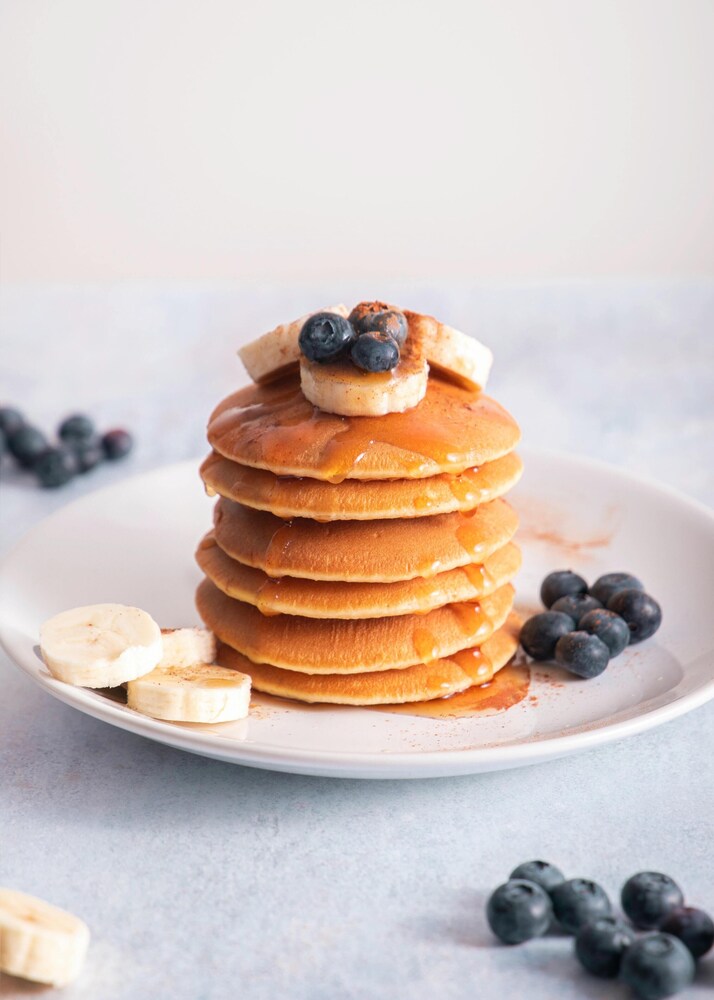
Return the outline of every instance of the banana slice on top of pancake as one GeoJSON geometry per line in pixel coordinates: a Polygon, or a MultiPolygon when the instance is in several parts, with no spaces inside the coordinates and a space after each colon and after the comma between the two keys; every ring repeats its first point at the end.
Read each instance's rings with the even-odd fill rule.
{"type": "Polygon", "coordinates": [[[385,303],[360,303],[347,317],[346,306],[339,305],[279,326],[238,351],[249,375],[255,382],[264,383],[280,377],[299,362],[302,391],[308,400],[324,411],[347,416],[378,416],[393,412],[403,412],[417,405],[425,395],[429,368],[431,366],[469,388],[479,390],[485,387],[493,360],[492,352],[477,340],[428,316],[398,309],[385,303]],[[301,335],[306,324],[317,317],[322,317],[347,331],[341,348],[337,339],[334,357],[307,356],[301,335]],[[350,351],[355,335],[360,339],[365,334],[372,337],[378,351],[387,341],[396,352],[391,361],[378,362],[367,371],[351,360],[350,351]],[[361,317],[372,318],[377,314],[401,317],[403,333],[398,346],[390,336],[377,329],[357,327],[361,317]]]}

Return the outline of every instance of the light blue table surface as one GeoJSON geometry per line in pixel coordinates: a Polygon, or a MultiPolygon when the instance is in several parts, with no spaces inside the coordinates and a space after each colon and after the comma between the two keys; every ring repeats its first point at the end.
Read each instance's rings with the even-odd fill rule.
{"type": "MultiPolygon", "coordinates": [[[[566,938],[553,936],[515,950],[496,946],[484,922],[483,907],[488,892],[522,859],[545,856],[572,874],[592,876],[615,894],[627,874],[646,867],[670,872],[697,903],[714,910],[714,704],[627,742],[537,767],[463,778],[375,782],[309,778],[240,768],[184,754],[112,728],[51,699],[0,655],[0,883],[43,896],[85,917],[94,935],[87,967],[80,980],[61,994],[68,1000],[276,1000],[387,1000],[625,997],[624,988],[581,975],[566,938]]],[[[0,554],[46,514],[82,494],[160,464],[204,454],[204,421],[212,405],[243,377],[234,348],[274,324],[326,303],[378,295],[434,314],[490,343],[497,358],[489,390],[518,416],[527,444],[594,456],[659,479],[709,504],[714,503],[714,284],[598,283],[436,289],[419,287],[277,289],[130,287],[4,289],[0,296],[0,400],[14,401],[48,430],[68,411],[87,410],[104,425],[127,425],[139,441],[130,461],[102,469],[59,492],[42,492],[4,466],[0,483],[0,554]]],[[[713,995],[714,954],[703,963],[699,982],[685,997],[713,995]]],[[[0,976],[0,997],[54,995],[0,976]]]]}

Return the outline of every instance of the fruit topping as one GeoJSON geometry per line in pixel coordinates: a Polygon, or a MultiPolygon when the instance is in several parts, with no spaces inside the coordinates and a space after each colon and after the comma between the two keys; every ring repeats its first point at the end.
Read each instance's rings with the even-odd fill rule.
{"type": "Polygon", "coordinates": [[[316,362],[325,363],[336,360],[355,340],[355,329],[349,321],[337,313],[325,312],[319,312],[309,317],[301,329],[299,336],[299,346],[302,353],[308,360],[316,362]]]}

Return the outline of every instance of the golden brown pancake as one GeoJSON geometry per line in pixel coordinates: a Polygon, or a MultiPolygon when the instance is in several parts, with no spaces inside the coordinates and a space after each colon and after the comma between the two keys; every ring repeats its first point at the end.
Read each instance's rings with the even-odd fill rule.
{"type": "Polygon", "coordinates": [[[442,659],[397,670],[387,670],[361,674],[330,674],[312,675],[255,663],[225,644],[220,646],[217,659],[220,664],[250,674],[255,690],[306,702],[354,705],[379,705],[426,701],[451,695],[487,680],[508,663],[518,647],[519,617],[512,613],[503,627],[493,633],[476,651],[466,650],[455,659],[442,659]]]}
{"type": "Polygon", "coordinates": [[[222,498],[216,504],[214,514],[214,535],[219,545],[229,556],[246,565],[261,569],[271,577],[288,576],[319,580],[339,580],[353,582],[388,582],[421,576],[426,577],[476,561],[481,562],[509,541],[517,528],[517,516],[507,502],[500,499],[482,505],[467,513],[456,512],[417,519],[398,519],[369,521],[340,521],[321,523],[306,519],[282,520],[267,512],[254,510],[222,498]]]}
{"type": "Polygon", "coordinates": [[[288,615],[266,616],[249,604],[228,597],[207,579],[198,586],[196,601],[199,614],[218,639],[257,662],[267,662],[273,665],[306,673],[353,673],[400,668],[449,656],[471,646],[479,645],[504,623],[511,609],[514,591],[511,585],[506,585],[478,602],[456,603],[423,614],[357,620],[317,619],[288,615]]]}
{"type": "Polygon", "coordinates": [[[467,470],[458,476],[446,473],[422,479],[375,480],[346,480],[337,484],[306,477],[277,476],[265,470],[239,465],[213,452],[202,464],[200,472],[207,487],[213,492],[253,508],[269,511],[282,518],[307,517],[322,521],[341,520],[366,520],[434,515],[458,510],[465,511],[503,495],[517,483],[522,471],[522,462],[515,452],[477,468],[467,470]]]}
{"type": "Polygon", "coordinates": [[[511,580],[521,565],[520,549],[511,543],[495,551],[483,564],[471,564],[426,578],[419,577],[391,583],[352,583],[333,581],[314,581],[290,577],[270,578],[262,571],[237,562],[223,552],[212,536],[208,535],[202,542],[196,554],[197,562],[207,577],[228,596],[254,605],[265,614],[286,614],[317,618],[361,619],[420,613],[454,602],[474,601],[492,592],[511,580]]]}
{"type": "Polygon", "coordinates": [[[293,376],[273,383],[248,386],[229,396],[216,409],[209,420],[208,441],[216,452],[241,465],[270,470],[276,475],[307,476],[335,483],[348,479],[372,480],[428,477],[443,473],[456,473],[491,462],[511,452],[521,436],[517,425],[508,412],[485,394],[471,391],[431,375],[424,399],[415,407],[403,413],[391,413],[377,417],[344,417],[318,410],[303,396],[298,379],[293,376]]]}

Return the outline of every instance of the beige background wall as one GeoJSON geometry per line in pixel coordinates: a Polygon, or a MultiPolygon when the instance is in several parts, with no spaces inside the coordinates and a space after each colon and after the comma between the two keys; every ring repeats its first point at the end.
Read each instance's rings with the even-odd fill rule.
{"type": "Polygon", "coordinates": [[[254,2],[250,0],[1,0],[0,5],[0,276],[4,282],[167,278],[287,280],[408,276],[423,279],[593,275],[697,275],[714,273],[714,3],[709,0],[440,0],[254,2]]]}

